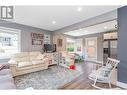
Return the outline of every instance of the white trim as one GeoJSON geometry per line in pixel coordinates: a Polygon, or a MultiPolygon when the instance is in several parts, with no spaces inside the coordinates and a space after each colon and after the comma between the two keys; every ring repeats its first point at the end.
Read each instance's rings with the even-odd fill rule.
{"type": "Polygon", "coordinates": [[[16,29],[5,27],[1,27],[0,25],[0,30],[5,31],[6,33],[6,31],[11,32],[11,30],[14,34],[15,31],[15,33],[20,32],[22,31],[18,29],[16,29]],[[9,30],[10,31],[8,31],[8,30],[9,30]]]}
{"type": "Polygon", "coordinates": [[[122,82],[117,81],[117,84],[116,85],[122,88],[127,89],[127,84],[122,82]]]}
{"type": "MultiPolygon", "coordinates": [[[[86,52],[87,54],[87,41],[91,39],[95,39],[96,41],[96,55],[95,59],[90,60],[92,59],[86,59],[84,60],[88,60],[91,61],[89,60],[93,61],[97,61],[97,37],[88,37],[90,38],[85,38],[85,48],[86,46],[85,54],[86,52]]],[[[86,53],[85,55],[85,59],[86,57],[86,53]]]]}
{"type": "Polygon", "coordinates": [[[21,31],[22,30],[18,31],[19,35],[19,44],[18,42],[19,49],[18,47],[20,53],[21,51],[21,31]]]}

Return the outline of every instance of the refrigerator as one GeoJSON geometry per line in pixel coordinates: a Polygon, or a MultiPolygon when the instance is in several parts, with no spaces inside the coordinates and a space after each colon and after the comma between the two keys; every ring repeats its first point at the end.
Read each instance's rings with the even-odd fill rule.
{"type": "Polygon", "coordinates": [[[104,53],[103,57],[103,61],[106,62],[108,57],[112,58],[117,59],[117,39],[106,39],[105,41],[104,39],[103,46],[103,55],[104,53]]]}

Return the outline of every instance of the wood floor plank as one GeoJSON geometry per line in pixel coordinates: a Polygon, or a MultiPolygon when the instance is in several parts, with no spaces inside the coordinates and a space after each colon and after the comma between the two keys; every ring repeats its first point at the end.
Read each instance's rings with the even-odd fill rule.
{"type": "MultiPolygon", "coordinates": [[[[78,63],[77,63],[79,67],[76,69],[78,69],[82,70],[83,74],[82,72],[82,75],[81,75],[77,78],[70,82],[59,88],[60,89],[97,89],[93,87],[92,84],[93,82],[92,81],[88,79],[88,75],[93,71],[91,70],[95,70],[97,66],[95,65],[97,64],[91,63],[82,63],[81,67],[78,63]]],[[[109,88],[108,84],[97,83],[97,85],[105,88],[109,88]]],[[[114,88],[117,86],[113,85],[111,86],[114,88]]]]}

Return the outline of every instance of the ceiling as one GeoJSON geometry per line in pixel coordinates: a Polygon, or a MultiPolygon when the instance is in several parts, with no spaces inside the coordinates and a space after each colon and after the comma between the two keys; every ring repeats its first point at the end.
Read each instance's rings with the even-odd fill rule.
{"type": "Polygon", "coordinates": [[[14,22],[18,23],[35,27],[47,30],[54,31],[70,25],[77,23],[90,18],[103,14],[116,9],[121,6],[79,6],[81,7],[77,6],[15,6],[14,10],[15,16],[13,22],[14,22]]]}
{"type": "Polygon", "coordinates": [[[118,29],[116,28],[117,22],[118,21],[114,20],[112,21],[111,21],[99,24],[84,28],[72,31],[66,32],[64,34],[76,37],[90,34],[100,33],[110,31],[118,29]]]}

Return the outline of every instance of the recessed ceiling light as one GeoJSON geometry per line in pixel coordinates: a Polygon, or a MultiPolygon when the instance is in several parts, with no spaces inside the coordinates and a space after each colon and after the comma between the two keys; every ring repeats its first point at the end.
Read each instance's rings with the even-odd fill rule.
{"type": "Polygon", "coordinates": [[[86,29],[84,32],[88,32],[86,29]]]}
{"type": "Polygon", "coordinates": [[[104,29],[107,29],[109,27],[105,26],[104,25],[104,29]]]}
{"type": "Polygon", "coordinates": [[[52,24],[56,24],[56,21],[54,20],[53,19],[52,24]]]}
{"type": "Polygon", "coordinates": [[[83,30],[81,28],[78,30],[83,30]]]}
{"type": "Polygon", "coordinates": [[[78,7],[77,10],[79,12],[83,11],[82,10],[82,7],[78,7]]]}

